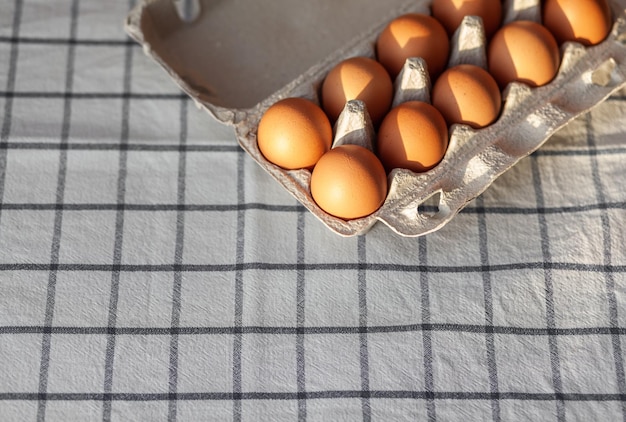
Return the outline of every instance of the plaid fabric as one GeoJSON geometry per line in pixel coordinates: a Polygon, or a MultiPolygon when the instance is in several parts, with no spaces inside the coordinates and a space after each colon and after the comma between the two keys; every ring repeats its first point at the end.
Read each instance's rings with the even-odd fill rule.
{"type": "Polygon", "coordinates": [[[308,420],[569,421],[626,420],[626,188],[626,119],[626,89],[556,134],[541,150],[522,161],[441,230],[419,239],[400,238],[380,223],[364,236],[343,239],[330,232],[260,169],[236,144],[233,133],[197,109],[121,30],[130,5],[126,1],[27,0],[0,3],[0,421],[308,420]]]}

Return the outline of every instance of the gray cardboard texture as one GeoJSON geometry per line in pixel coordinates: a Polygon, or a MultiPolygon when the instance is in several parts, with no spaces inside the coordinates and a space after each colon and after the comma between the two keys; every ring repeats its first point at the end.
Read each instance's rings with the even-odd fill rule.
{"type": "Polygon", "coordinates": [[[383,19],[393,16],[392,12],[407,0],[388,0],[384,2],[367,2],[367,8],[362,0],[319,0],[311,2],[296,2],[289,0],[255,1],[245,0],[217,0],[200,2],[199,13],[190,23],[180,21],[173,0],[147,2],[141,25],[145,41],[162,60],[206,100],[225,107],[243,109],[252,107],[349,42],[365,28],[369,28],[383,19]]]}

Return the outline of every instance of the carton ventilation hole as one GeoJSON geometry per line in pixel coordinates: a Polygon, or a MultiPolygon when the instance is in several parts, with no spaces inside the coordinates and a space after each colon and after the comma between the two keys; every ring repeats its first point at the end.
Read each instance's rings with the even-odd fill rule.
{"type": "Polygon", "coordinates": [[[441,192],[438,191],[424,200],[423,202],[418,205],[417,209],[418,215],[429,218],[437,215],[440,210],[441,192]]]}
{"type": "Polygon", "coordinates": [[[200,7],[199,0],[173,0],[175,8],[177,12],[180,19],[184,22],[193,22],[199,15],[200,11],[200,7]]]}

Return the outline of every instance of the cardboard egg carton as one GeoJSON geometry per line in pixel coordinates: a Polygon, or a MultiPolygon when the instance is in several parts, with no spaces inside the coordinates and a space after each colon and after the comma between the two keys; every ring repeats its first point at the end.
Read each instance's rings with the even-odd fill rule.
{"type": "MultiPolygon", "coordinates": [[[[614,26],[607,39],[594,47],[584,47],[577,43],[565,43],[561,48],[561,67],[555,79],[542,87],[532,88],[520,83],[511,83],[503,93],[503,109],[497,121],[486,128],[475,130],[466,125],[451,126],[449,147],[442,162],[430,171],[420,174],[397,168],[388,175],[389,193],[381,208],[367,217],[346,221],[327,214],[317,206],[310,194],[309,185],[311,173],[307,170],[288,171],[269,163],[258,150],[256,132],[260,118],[273,103],[286,97],[305,97],[319,104],[320,88],[326,74],[339,62],[353,56],[375,57],[375,43],[379,34],[391,19],[409,12],[429,14],[430,1],[389,0],[382,2],[357,0],[302,2],[287,0],[143,0],[128,16],[125,29],[196,103],[219,121],[234,127],[239,144],[249,155],[331,230],[343,236],[361,235],[380,220],[401,236],[420,236],[440,229],[471,201],[487,189],[496,178],[539,147],[557,130],[601,102],[626,84],[626,0],[610,0],[614,26]]],[[[486,68],[485,38],[481,19],[467,16],[452,38],[449,66],[467,62],[486,68]]],[[[335,125],[333,146],[345,143],[356,143],[373,149],[376,135],[364,103],[350,100],[335,125]]],[[[430,82],[422,58],[410,58],[395,82],[394,105],[410,100],[430,101],[430,82]]],[[[506,0],[503,4],[504,23],[521,19],[541,22],[540,0],[506,0]]]]}

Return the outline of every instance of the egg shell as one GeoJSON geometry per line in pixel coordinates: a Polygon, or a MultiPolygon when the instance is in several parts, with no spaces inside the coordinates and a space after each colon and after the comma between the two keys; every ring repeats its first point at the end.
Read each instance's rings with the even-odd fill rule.
{"type": "Polygon", "coordinates": [[[398,75],[407,59],[411,57],[422,57],[426,62],[432,80],[443,71],[447,63],[450,50],[450,44],[447,32],[440,22],[431,16],[417,13],[410,13],[398,17],[390,22],[381,32],[376,43],[377,58],[383,65],[394,79],[398,75]]]}
{"type": "Polygon", "coordinates": [[[498,30],[491,40],[488,47],[488,69],[498,83],[501,88],[505,88],[509,83],[515,81],[525,83],[532,87],[542,86],[550,82],[557,74],[560,63],[560,53],[558,45],[552,34],[543,25],[530,21],[514,21],[504,26],[498,30]]]}
{"type": "Polygon", "coordinates": [[[545,0],[542,13],[543,23],[551,32],[555,37],[559,44],[569,41],[575,41],[587,46],[598,44],[606,38],[612,26],[611,13],[607,0],[545,0]]]}
{"type": "Polygon", "coordinates": [[[264,157],[272,163],[286,169],[312,168],[323,154],[330,149],[333,137],[331,124],[322,109],[311,101],[303,98],[287,98],[275,103],[265,112],[258,125],[257,138],[259,148],[264,157]]]}
{"type": "Polygon", "coordinates": [[[401,104],[390,111],[381,124],[378,135],[377,144],[377,153],[386,169],[390,171],[395,168],[403,168],[420,173],[432,169],[442,160],[448,145],[448,130],[446,122],[440,112],[430,104],[418,101],[410,101],[401,104]]]}
{"type": "Polygon", "coordinates": [[[346,144],[335,147],[322,156],[312,172],[310,184],[312,197],[324,211],[336,217],[347,220],[363,217],[371,214],[377,210],[383,203],[387,194],[387,178],[384,168],[374,153],[362,146],[346,144]]]}
{"type": "Polygon", "coordinates": [[[364,102],[374,123],[379,123],[391,106],[393,94],[393,83],[385,68],[379,62],[367,57],[360,56],[350,58],[343,61],[330,70],[322,85],[322,106],[332,121],[336,121],[347,102],[351,100],[360,100],[364,102]]]}
{"type": "Polygon", "coordinates": [[[482,19],[486,36],[491,37],[501,25],[502,17],[502,7],[501,0],[433,0],[431,7],[433,16],[443,24],[450,36],[459,26],[465,16],[478,16],[482,19]]]}
{"type": "Polygon", "coordinates": [[[438,78],[433,88],[432,97],[432,103],[441,113],[449,125],[456,124],[467,124],[474,128],[481,128],[487,126],[496,120],[500,112],[502,100],[500,90],[496,81],[487,71],[477,66],[467,64],[463,64],[448,69],[438,78]]]}

